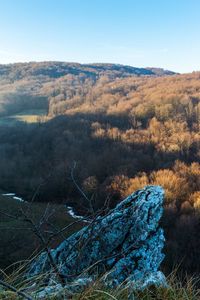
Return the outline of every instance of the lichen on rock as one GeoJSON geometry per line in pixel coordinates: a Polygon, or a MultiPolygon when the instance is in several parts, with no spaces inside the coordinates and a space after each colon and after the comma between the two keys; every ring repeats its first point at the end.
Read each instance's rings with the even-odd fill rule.
{"type": "MultiPolygon", "coordinates": [[[[78,282],[79,289],[84,288],[87,282],[91,283],[100,277],[104,284],[112,288],[124,284],[136,289],[142,289],[150,285],[165,285],[165,276],[159,271],[159,267],[164,257],[162,250],[165,242],[163,231],[159,226],[159,222],[163,212],[163,204],[164,190],[159,186],[148,186],[143,189],[137,191],[129,196],[106,215],[107,216],[98,217],[85,227],[62,242],[56,249],[52,249],[51,253],[55,262],[66,281],[66,287],[71,285],[72,293],[74,284],[78,282]]],[[[52,269],[46,253],[42,253],[32,264],[28,273],[30,277],[52,269]]]]}

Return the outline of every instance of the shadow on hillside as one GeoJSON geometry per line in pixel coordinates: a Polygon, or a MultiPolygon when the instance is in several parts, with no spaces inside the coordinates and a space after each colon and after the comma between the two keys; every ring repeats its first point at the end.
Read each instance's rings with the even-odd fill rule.
{"type": "Polygon", "coordinates": [[[73,186],[66,179],[66,174],[72,164],[73,160],[77,162],[77,167],[76,174],[78,181],[82,184],[85,179],[91,176],[95,176],[101,185],[108,177],[122,174],[132,178],[139,172],[150,172],[162,168],[167,168],[173,165],[180,155],[177,151],[172,154],[162,152],[158,152],[152,143],[145,142],[137,142],[127,143],[120,140],[120,138],[115,139],[105,136],[94,136],[94,131],[91,127],[92,123],[97,122],[106,125],[111,128],[116,127],[121,130],[130,129],[130,124],[126,117],[122,116],[106,116],[91,114],[81,114],[72,116],[59,116],[45,123],[31,124],[21,124],[11,128],[4,126],[0,132],[0,139],[1,143],[0,154],[0,161],[1,167],[0,171],[1,187],[5,190],[11,190],[28,199],[30,198],[38,184],[52,173],[46,185],[42,187],[37,200],[44,201],[62,201],[67,198],[73,198],[77,196],[73,186]]]}

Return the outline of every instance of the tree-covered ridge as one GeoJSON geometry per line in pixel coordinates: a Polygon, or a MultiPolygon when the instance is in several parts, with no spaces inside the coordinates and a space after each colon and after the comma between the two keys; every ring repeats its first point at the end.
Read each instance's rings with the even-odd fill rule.
{"type": "Polygon", "coordinates": [[[42,76],[52,78],[56,78],[71,74],[72,75],[76,75],[85,74],[89,76],[96,76],[101,75],[107,73],[113,73],[113,76],[144,75],[172,75],[176,73],[166,70],[159,68],[139,68],[117,64],[102,63],[90,64],[69,63],[65,62],[39,62],[41,63],[33,62],[28,63],[19,63],[4,65],[0,65],[0,76],[6,79],[19,80],[27,77],[42,76]]]}
{"type": "MultiPolygon", "coordinates": [[[[74,94],[66,94],[68,89],[61,91],[61,85],[57,84],[57,91],[54,90],[55,94],[50,99],[50,105],[49,110],[52,115],[58,115],[62,113],[91,113],[103,113],[107,115],[127,115],[145,124],[145,120],[150,119],[154,116],[163,121],[173,117],[177,120],[177,115],[183,119],[187,119],[188,123],[190,118],[194,117],[198,118],[199,111],[200,73],[195,73],[193,74],[154,78],[150,77],[130,77],[122,79],[119,78],[112,80],[105,76],[101,76],[94,86],[93,84],[85,94],[83,89],[78,92],[74,91],[74,94]]],[[[86,88],[87,84],[83,86],[86,88]]]]}
{"type": "Polygon", "coordinates": [[[111,80],[132,76],[156,76],[171,75],[175,73],[161,69],[141,68],[135,68],[130,66],[126,66],[113,64],[85,64],[58,62],[47,62],[33,63],[21,63],[5,65],[0,65],[0,115],[5,115],[19,112],[23,109],[39,109],[44,108],[48,109],[48,103],[52,97],[55,97],[56,101],[62,101],[71,98],[75,95],[85,95],[90,87],[94,85],[102,76],[106,76],[111,80]]]}

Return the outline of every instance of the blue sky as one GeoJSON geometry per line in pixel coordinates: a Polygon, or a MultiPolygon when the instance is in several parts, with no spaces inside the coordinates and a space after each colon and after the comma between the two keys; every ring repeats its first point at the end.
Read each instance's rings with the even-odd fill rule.
{"type": "Polygon", "coordinates": [[[42,61],[47,60],[72,61],[84,63],[105,62],[126,64],[138,67],[161,67],[180,72],[189,72],[200,69],[200,0],[74,0],[0,0],[0,63],[6,63],[26,61],[42,61]]]}

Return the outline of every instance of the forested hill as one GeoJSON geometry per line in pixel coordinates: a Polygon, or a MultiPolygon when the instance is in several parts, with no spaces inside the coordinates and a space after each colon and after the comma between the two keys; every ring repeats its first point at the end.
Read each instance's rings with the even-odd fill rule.
{"type": "Polygon", "coordinates": [[[46,77],[51,78],[58,78],[67,75],[86,75],[92,77],[97,77],[103,74],[109,75],[113,77],[122,77],[136,75],[148,75],[155,76],[172,75],[176,73],[166,70],[159,68],[138,68],[126,65],[101,63],[91,64],[68,63],[66,62],[31,62],[29,63],[19,63],[3,65],[0,65],[0,80],[4,79],[17,80],[38,76],[46,77]]]}
{"type": "Polygon", "coordinates": [[[166,263],[168,267],[181,264],[184,256],[184,268],[188,271],[200,271],[199,239],[195,238],[199,234],[200,186],[200,72],[180,75],[157,69],[137,69],[125,66],[103,64],[87,65],[60,63],[37,63],[6,65],[0,68],[0,188],[5,191],[15,193],[28,201],[34,196],[35,201],[64,203],[73,207],[80,213],[88,213],[90,205],[76,188],[70,173],[76,161],[76,168],[73,175],[77,183],[91,200],[93,209],[97,210],[103,206],[106,198],[111,207],[132,192],[149,184],[161,185],[165,190],[165,211],[163,222],[167,237],[166,252],[168,253],[166,263]],[[8,126],[15,116],[25,111],[30,113],[33,109],[38,112],[43,110],[44,114],[37,123],[14,122],[8,126]]]}
{"type": "Polygon", "coordinates": [[[151,76],[155,77],[156,76],[173,75],[173,72],[154,68],[135,68],[130,66],[126,66],[113,64],[85,64],[58,62],[47,62],[33,63],[20,63],[5,65],[0,65],[0,115],[8,115],[30,109],[45,109],[48,113],[49,104],[53,97],[56,103],[73,98],[75,95],[84,96],[93,85],[101,78],[106,78],[109,80],[113,80],[126,77],[151,76]]]}

